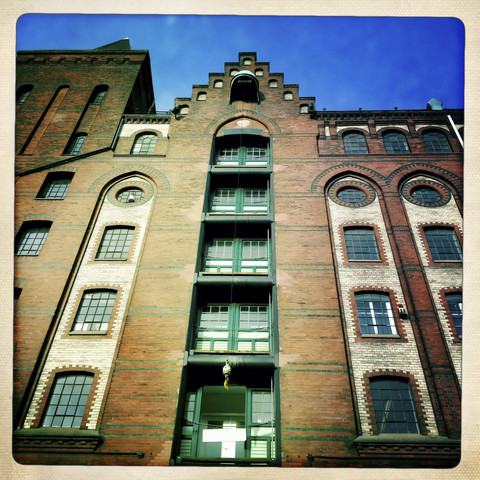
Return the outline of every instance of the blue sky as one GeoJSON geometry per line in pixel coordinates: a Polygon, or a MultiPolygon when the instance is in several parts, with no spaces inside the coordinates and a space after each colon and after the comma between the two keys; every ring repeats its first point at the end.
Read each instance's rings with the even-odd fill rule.
{"type": "Polygon", "coordinates": [[[316,97],[316,108],[330,110],[414,109],[424,109],[431,98],[439,99],[446,108],[464,108],[464,49],[465,33],[463,23],[455,18],[345,17],[308,17],[117,15],[59,15],[27,14],[17,21],[17,50],[50,49],[91,49],[128,37],[133,49],[149,49],[157,110],[167,110],[173,107],[175,97],[190,97],[192,84],[208,83],[208,72],[224,72],[224,62],[236,62],[240,51],[257,52],[257,60],[270,62],[270,72],[283,72],[285,82],[299,84],[301,96],[316,97]]]}

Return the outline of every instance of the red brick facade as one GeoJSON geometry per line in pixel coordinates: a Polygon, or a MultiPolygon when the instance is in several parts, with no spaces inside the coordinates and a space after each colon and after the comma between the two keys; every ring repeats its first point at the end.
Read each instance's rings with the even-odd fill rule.
{"type": "Polygon", "coordinates": [[[451,466],[458,462],[460,430],[460,382],[448,335],[434,299],[461,288],[461,262],[427,262],[426,241],[415,233],[429,210],[433,221],[460,228],[463,148],[447,116],[459,127],[463,126],[462,110],[360,111],[315,111],[314,98],[298,97],[298,85],[283,83],[283,74],[269,72],[269,62],[257,62],[255,53],[240,53],[238,62],[226,63],[224,73],[209,73],[209,84],[193,85],[191,98],[177,98],[172,112],[155,113],[148,54],[121,43],[98,50],[19,52],[17,86],[33,85],[28,97],[17,106],[16,233],[30,220],[52,222],[38,255],[16,255],[17,296],[15,327],[14,457],[19,463],[122,465],[212,465],[225,463],[287,466],[451,466]],[[409,376],[421,433],[405,438],[378,435],[368,382],[369,376],[409,376]],[[96,372],[81,429],[38,427],[57,372],[96,372]],[[353,293],[361,290],[388,292],[399,338],[364,338],[360,333],[353,293]],[[103,287],[117,292],[107,329],[70,333],[83,293],[103,287]],[[343,231],[350,226],[372,227],[380,254],[380,262],[349,262],[343,231]],[[126,260],[95,261],[95,254],[106,227],[136,227],[126,260]],[[452,198],[437,208],[421,205],[401,193],[404,185],[417,177],[452,198]],[[49,172],[74,173],[63,199],[36,198],[49,172]],[[452,152],[430,153],[422,135],[428,129],[443,132],[452,152]],[[392,131],[405,135],[409,153],[387,153],[383,135],[392,131]],[[353,132],[363,134],[368,153],[345,153],[344,135],[353,132]],[[337,193],[347,186],[361,190],[366,200],[357,204],[340,200],[337,193]],[[143,191],[143,198],[129,202],[117,197],[125,188],[143,191]],[[69,155],[72,137],[87,134],[79,151],[69,155]],[[228,359],[232,369],[226,391],[222,369],[228,359]],[[107,93],[96,102],[95,86],[107,93]],[[151,147],[142,144],[144,134],[150,135],[151,147]],[[206,272],[207,261],[219,268],[206,272]],[[377,444],[383,437],[386,456],[377,444]]]}

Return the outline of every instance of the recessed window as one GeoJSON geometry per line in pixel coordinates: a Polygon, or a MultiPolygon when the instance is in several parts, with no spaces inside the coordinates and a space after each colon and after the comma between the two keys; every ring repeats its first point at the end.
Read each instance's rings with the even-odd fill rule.
{"type": "Polygon", "coordinates": [[[39,254],[50,230],[51,222],[25,222],[20,231],[17,237],[15,255],[24,255],[35,256],[39,254]]]}
{"type": "Polygon", "coordinates": [[[206,92],[199,92],[197,95],[197,101],[205,101],[207,96],[206,92]]]}
{"type": "Polygon", "coordinates": [[[293,93],[291,92],[285,92],[284,95],[284,100],[290,101],[293,100],[293,93]]]}
{"type": "Polygon", "coordinates": [[[93,105],[101,105],[103,102],[106,96],[108,90],[108,86],[106,85],[98,85],[100,86],[96,86],[89,100],[89,103],[93,105]]]}
{"type": "Polygon", "coordinates": [[[23,85],[17,90],[16,99],[16,104],[19,105],[24,104],[33,89],[33,85],[23,85]]]}
{"type": "Polygon", "coordinates": [[[238,70],[236,69],[231,69],[230,72],[230,76],[235,76],[238,72],[238,70]]]}
{"type": "Polygon", "coordinates": [[[88,291],[84,293],[75,318],[72,331],[107,331],[116,296],[116,292],[111,290],[95,290],[93,291],[88,291]]]}
{"type": "Polygon", "coordinates": [[[365,260],[376,261],[380,260],[380,257],[374,230],[372,227],[348,227],[344,229],[345,242],[349,261],[350,260],[365,260]]]}
{"type": "Polygon", "coordinates": [[[153,133],[144,133],[137,136],[134,142],[131,152],[132,155],[148,155],[154,153],[155,147],[157,140],[157,135],[153,133]]]}
{"type": "Polygon", "coordinates": [[[80,133],[74,135],[67,146],[65,152],[65,154],[70,155],[78,155],[82,149],[83,146],[86,139],[87,135],[86,133],[80,133]]]}
{"type": "Polygon", "coordinates": [[[390,378],[383,377],[370,379],[370,386],[375,414],[377,428],[378,434],[415,434],[419,432],[417,422],[416,414],[408,380],[401,378],[390,378]]]}
{"type": "Polygon", "coordinates": [[[223,166],[249,166],[254,167],[267,166],[269,157],[268,139],[264,137],[253,135],[229,135],[218,139],[215,160],[216,165],[223,166]]]}
{"type": "Polygon", "coordinates": [[[213,86],[215,88],[222,88],[223,86],[223,81],[221,80],[215,80],[213,86]]]}
{"type": "Polygon", "coordinates": [[[126,226],[116,226],[106,228],[98,250],[97,252],[96,259],[113,260],[123,260],[127,259],[133,236],[134,231],[134,227],[126,226]]]}
{"type": "Polygon", "coordinates": [[[276,80],[270,80],[269,83],[269,87],[272,88],[278,88],[278,81],[276,80]]]}
{"type": "Polygon", "coordinates": [[[93,375],[89,374],[75,373],[57,375],[45,409],[41,426],[46,427],[80,428],[83,418],[93,380],[93,375]]]}
{"type": "Polygon", "coordinates": [[[429,227],[424,230],[430,252],[434,261],[462,261],[462,253],[460,244],[454,229],[447,227],[429,227]]]}
{"type": "Polygon", "coordinates": [[[268,273],[269,269],[269,243],[267,239],[237,239],[214,239],[208,242],[205,251],[204,272],[227,273],[268,273]]]}
{"type": "Polygon", "coordinates": [[[435,189],[431,187],[425,186],[420,186],[412,189],[410,195],[416,200],[423,203],[437,203],[442,199],[442,195],[435,189]]]}
{"type": "Polygon", "coordinates": [[[268,198],[266,189],[231,189],[218,189],[214,191],[211,197],[210,208],[210,212],[223,213],[248,213],[255,214],[268,212],[268,198]]]}
{"type": "Polygon", "coordinates": [[[367,143],[364,135],[360,133],[348,133],[343,136],[343,142],[346,155],[347,154],[364,154],[368,153],[367,143]]]}
{"type": "Polygon", "coordinates": [[[423,137],[428,150],[431,153],[449,153],[452,151],[450,146],[446,137],[442,132],[436,131],[428,131],[423,134],[423,137]]]}
{"type": "Polygon", "coordinates": [[[189,107],[185,105],[183,106],[181,106],[179,112],[180,115],[187,115],[189,112],[189,107]]]}
{"type": "Polygon", "coordinates": [[[300,113],[308,113],[308,105],[304,104],[300,106],[300,113]]]}
{"type": "Polygon", "coordinates": [[[409,149],[407,141],[405,135],[399,132],[391,132],[383,135],[384,145],[388,154],[405,154],[409,153],[409,149]]]}
{"type": "Polygon", "coordinates": [[[270,351],[269,314],[269,305],[254,305],[230,304],[228,305],[208,305],[201,308],[199,315],[197,332],[194,349],[204,351],[224,351],[265,352],[270,351]]]}
{"type": "Polygon", "coordinates": [[[354,187],[346,187],[340,189],[337,193],[337,197],[342,201],[348,203],[360,203],[366,200],[367,196],[361,189],[354,187]]]}
{"type": "Polygon", "coordinates": [[[64,198],[67,192],[72,180],[74,174],[70,172],[50,172],[47,176],[41,188],[38,193],[36,198],[45,199],[60,200],[64,198]]]}
{"type": "Polygon", "coordinates": [[[245,58],[243,61],[243,65],[247,66],[252,64],[252,62],[251,58],[245,58]]]}
{"type": "Polygon", "coordinates": [[[259,77],[264,75],[264,73],[263,69],[255,69],[255,75],[259,77]]]}
{"type": "Polygon", "coordinates": [[[456,332],[458,336],[462,336],[462,318],[463,314],[462,293],[460,292],[454,292],[450,293],[446,293],[445,296],[447,301],[448,307],[456,332]]]}
{"type": "Polygon", "coordinates": [[[135,187],[130,187],[122,190],[117,194],[117,200],[123,203],[133,203],[138,202],[142,200],[145,194],[143,190],[139,188],[135,187]]]}
{"type": "Polygon", "coordinates": [[[397,334],[392,308],[389,295],[385,293],[367,292],[369,293],[356,293],[355,298],[361,334],[386,335],[397,334]]]}

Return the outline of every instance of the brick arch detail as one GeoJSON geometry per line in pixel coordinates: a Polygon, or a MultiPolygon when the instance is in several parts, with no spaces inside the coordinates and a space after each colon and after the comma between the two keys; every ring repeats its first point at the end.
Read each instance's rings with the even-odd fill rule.
{"type": "Polygon", "coordinates": [[[99,192],[102,188],[106,187],[110,188],[114,183],[135,175],[146,177],[145,180],[154,184],[157,190],[161,192],[170,192],[170,184],[167,177],[163,173],[158,170],[148,166],[140,164],[131,164],[114,169],[97,178],[90,186],[87,191],[90,192],[99,192]]]}
{"type": "Polygon", "coordinates": [[[367,413],[369,418],[369,422],[375,435],[378,435],[372,397],[370,387],[370,379],[378,377],[392,377],[408,379],[412,396],[417,419],[417,424],[419,429],[419,433],[423,435],[427,435],[431,433],[426,422],[426,412],[423,406],[423,400],[418,382],[415,376],[408,371],[396,369],[380,369],[382,368],[371,371],[366,371],[363,376],[362,383],[362,391],[367,409],[367,413]]]}
{"type": "Polygon", "coordinates": [[[459,195],[463,195],[463,182],[461,178],[445,169],[436,165],[425,163],[413,163],[400,167],[389,174],[385,181],[389,186],[393,186],[399,189],[402,184],[415,176],[424,175],[430,176],[435,179],[441,182],[445,182],[453,187],[459,195]]]}
{"type": "Polygon", "coordinates": [[[216,118],[210,122],[204,130],[204,134],[214,135],[226,124],[232,120],[244,118],[254,120],[263,124],[270,135],[273,134],[280,134],[282,133],[279,125],[272,118],[254,111],[244,109],[246,110],[236,110],[229,115],[223,115],[216,118]]]}
{"type": "Polygon", "coordinates": [[[361,165],[346,163],[332,166],[316,176],[311,185],[311,193],[317,193],[319,194],[324,193],[327,185],[341,179],[343,177],[350,175],[357,176],[370,185],[374,184],[377,192],[382,189],[386,182],[384,176],[369,168],[361,165]]]}

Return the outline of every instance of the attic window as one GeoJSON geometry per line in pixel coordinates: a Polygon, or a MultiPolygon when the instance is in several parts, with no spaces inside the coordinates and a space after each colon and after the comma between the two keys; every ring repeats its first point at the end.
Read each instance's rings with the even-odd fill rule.
{"type": "Polygon", "coordinates": [[[300,107],[300,113],[308,113],[308,105],[304,104],[303,103],[300,107]]]}
{"type": "Polygon", "coordinates": [[[215,88],[223,88],[223,81],[221,80],[215,80],[213,86],[215,88]]]}
{"type": "Polygon", "coordinates": [[[251,58],[245,58],[243,61],[243,65],[251,65],[252,63],[252,62],[251,58]]]}
{"type": "Polygon", "coordinates": [[[207,96],[206,92],[199,92],[197,96],[197,101],[204,101],[206,100],[206,96],[207,96]]]}
{"type": "Polygon", "coordinates": [[[180,107],[179,114],[184,115],[188,114],[189,112],[189,107],[185,105],[180,107]]]}
{"type": "Polygon", "coordinates": [[[284,100],[293,100],[293,96],[292,92],[288,92],[288,91],[284,93],[284,100]]]}
{"type": "Polygon", "coordinates": [[[230,76],[234,76],[238,74],[238,70],[237,69],[233,69],[231,70],[230,71],[230,76]]]}
{"type": "Polygon", "coordinates": [[[264,74],[263,69],[256,69],[255,72],[255,74],[257,77],[265,75],[264,74]]]}
{"type": "Polygon", "coordinates": [[[231,82],[230,99],[230,103],[237,101],[252,102],[259,103],[259,87],[257,77],[251,72],[246,70],[242,70],[235,75],[231,82]]]}
{"type": "Polygon", "coordinates": [[[278,81],[276,80],[270,80],[269,85],[270,88],[278,88],[278,81]]]}

